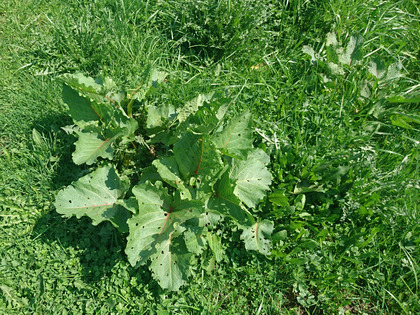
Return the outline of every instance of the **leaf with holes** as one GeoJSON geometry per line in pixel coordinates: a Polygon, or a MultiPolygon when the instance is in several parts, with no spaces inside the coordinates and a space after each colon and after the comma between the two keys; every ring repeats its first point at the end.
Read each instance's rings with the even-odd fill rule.
{"type": "Polygon", "coordinates": [[[235,196],[234,191],[234,187],[229,177],[228,172],[225,172],[219,180],[214,187],[214,193],[209,199],[207,203],[207,208],[214,211],[222,216],[227,216],[232,218],[238,223],[242,225],[248,225],[253,222],[253,219],[249,212],[243,208],[241,206],[240,200],[235,196]]]}
{"type": "Polygon", "coordinates": [[[270,239],[274,226],[273,222],[266,220],[260,221],[262,222],[257,222],[250,227],[245,229],[244,230],[240,238],[245,241],[245,248],[248,250],[254,250],[259,252],[265,255],[270,255],[271,243],[270,239]]]}
{"type": "Polygon", "coordinates": [[[235,161],[230,175],[232,179],[236,184],[234,191],[234,194],[249,207],[255,207],[265,195],[265,193],[269,188],[272,178],[271,174],[264,165],[269,162],[269,158],[267,154],[260,149],[255,149],[249,153],[248,159],[243,161],[235,161]]]}
{"type": "Polygon", "coordinates": [[[161,287],[172,291],[177,290],[182,286],[187,279],[190,268],[190,260],[192,255],[185,246],[181,237],[175,237],[172,234],[169,238],[161,242],[158,246],[156,253],[151,256],[152,261],[150,265],[153,277],[158,281],[161,287]]]}
{"type": "Polygon", "coordinates": [[[154,186],[148,182],[144,184],[138,185],[133,188],[133,193],[137,199],[139,204],[139,212],[131,217],[128,222],[130,232],[127,244],[126,253],[131,264],[134,266],[138,263],[145,263],[149,257],[157,252],[161,245],[160,244],[168,240],[174,232],[180,232],[184,230],[181,224],[190,219],[199,217],[203,211],[203,203],[198,200],[181,200],[179,195],[172,196],[168,194],[167,189],[163,187],[161,182],[157,181],[154,186]]]}
{"type": "Polygon", "coordinates": [[[127,190],[127,183],[119,178],[115,170],[112,166],[107,165],[98,169],[91,173],[81,178],[73,184],[62,190],[58,193],[55,204],[58,213],[68,216],[74,215],[78,218],[85,216],[91,217],[93,225],[97,225],[104,221],[109,221],[121,231],[127,232],[127,220],[129,216],[129,212],[125,208],[118,204],[118,199],[123,197],[127,190]]]}
{"type": "Polygon", "coordinates": [[[218,149],[220,149],[223,154],[236,158],[242,159],[246,159],[248,152],[253,146],[253,140],[252,131],[250,127],[251,123],[251,115],[249,111],[246,111],[240,115],[232,120],[221,132],[215,134],[213,139],[212,139],[218,149]]]}

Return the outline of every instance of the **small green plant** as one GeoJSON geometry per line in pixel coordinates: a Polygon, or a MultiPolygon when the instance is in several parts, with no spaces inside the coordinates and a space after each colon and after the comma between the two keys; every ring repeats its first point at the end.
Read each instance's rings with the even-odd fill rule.
{"type": "Polygon", "coordinates": [[[94,225],[108,220],[123,233],[128,231],[126,253],[131,264],[137,266],[150,261],[150,270],[163,289],[176,290],[187,280],[193,256],[202,254],[208,245],[216,258],[220,259],[221,246],[213,245],[221,241],[216,231],[223,219],[230,219],[243,231],[241,236],[247,250],[255,250],[266,255],[270,254],[271,242],[269,238],[273,229],[273,222],[266,220],[255,220],[251,211],[263,198],[271,183],[272,177],[266,166],[270,158],[263,150],[254,148],[250,113],[246,111],[231,119],[227,119],[230,100],[215,94],[199,96],[179,109],[169,105],[152,106],[145,103],[146,97],[165,77],[165,73],[149,70],[143,83],[132,93],[121,93],[111,79],[97,80],[78,74],[64,76],[63,98],[74,125],[65,127],[66,131],[78,135],[72,159],[77,164],[94,165],[89,173],[58,193],[55,204],[57,211],[65,216],[90,217],[94,225]]]}

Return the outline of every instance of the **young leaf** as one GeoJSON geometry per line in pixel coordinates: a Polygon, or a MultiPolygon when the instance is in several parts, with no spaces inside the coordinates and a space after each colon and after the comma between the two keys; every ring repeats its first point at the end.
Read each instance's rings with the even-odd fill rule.
{"type": "Polygon", "coordinates": [[[250,127],[251,123],[251,115],[249,111],[246,111],[240,115],[232,120],[221,132],[215,134],[212,140],[218,149],[219,148],[223,154],[236,158],[242,159],[246,159],[248,152],[253,146],[253,140],[252,131],[250,127]]]}
{"type": "Polygon", "coordinates": [[[199,94],[198,96],[191,100],[185,103],[185,105],[179,110],[177,118],[180,123],[184,122],[190,115],[194,115],[204,103],[210,101],[213,97],[215,93],[213,92],[214,93],[204,94],[199,94]]]}
{"type": "Polygon", "coordinates": [[[245,248],[248,250],[254,250],[259,252],[265,255],[270,255],[271,243],[270,237],[272,233],[274,226],[273,222],[266,220],[262,220],[264,221],[254,223],[252,226],[245,229],[244,230],[240,238],[245,241],[245,248]]]}
{"type": "Polygon", "coordinates": [[[130,263],[134,266],[138,263],[145,263],[148,258],[157,252],[161,243],[168,240],[174,232],[185,230],[179,225],[190,219],[199,217],[203,211],[203,203],[196,200],[181,200],[179,196],[172,197],[168,194],[167,189],[163,187],[161,182],[156,182],[155,186],[149,183],[138,185],[133,188],[133,193],[137,198],[139,205],[139,212],[128,220],[130,233],[128,237],[128,241],[126,251],[130,263]]]}
{"type": "Polygon", "coordinates": [[[172,105],[164,104],[165,105],[156,106],[152,105],[146,106],[148,114],[147,116],[146,127],[150,129],[160,127],[164,125],[168,122],[174,119],[176,115],[175,109],[172,105]]]}
{"type": "Polygon", "coordinates": [[[269,158],[267,154],[259,148],[250,152],[247,160],[241,161],[233,160],[233,167],[230,176],[236,184],[234,191],[234,194],[249,207],[255,207],[265,195],[265,193],[269,188],[272,178],[271,174],[264,165],[269,162],[269,158]]]}
{"type": "Polygon", "coordinates": [[[184,182],[180,177],[181,176],[178,167],[175,157],[171,156],[169,157],[165,157],[158,160],[153,160],[153,164],[156,168],[161,178],[167,183],[173,187],[179,189],[181,193],[181,199],[191,199],[191,194],[189,190],[185,187],[184,182]]]}
{"type": "Polygon", "coordinates": [[[118,199],[124,196],[127,189],[127,183],[121,180],[112,166],[107,165],[98,169],[91,173],[81,178],[73,184],[62,190],[58,193],[55,204],[58,213],[68,216],[74,215],[78,218],[85,216],[91,217],[93,225],[97,225],[105,220],[109,221],[121,231],[127,232],[127,220],[129,216],[129,212],[123,207],[117,203],[118,199]]]}
{"type": "Polygon", "coordinates": [[[79,137],[75,144],[76,148],[72,155],[74,163],[79,165],[83,163],[90,165],[96,162],[98,157],[106,158],[112,160],[113,158],[113,152],[112,143],[118,139],[121,138],[126,141],[130,138],[134,137],[135,130],[137,129],[137,121],[131,118],[125,117],[120,114],[112,121],[117,125],[113,128],[108,128],[106,129],[95,126],[85,126],[82,131],[75,131],[79,137]],[[104,131],[101,134],[101,128],[104,131]]]}
{"type": "Polygon", "coordinates": [[[364,42],[362,37],[360,36],[351,36],[346,48],[344,52],[340,54],[339,59],[340,62],[344,64],[350,65],[355,62],[353,61],[358,61],[362,59],[361,46],[362,48],[363,42],[364,42]]]}

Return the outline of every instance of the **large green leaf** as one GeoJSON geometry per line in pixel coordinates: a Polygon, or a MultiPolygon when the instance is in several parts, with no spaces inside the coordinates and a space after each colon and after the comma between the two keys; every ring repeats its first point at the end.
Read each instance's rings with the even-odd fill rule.
{"type": "Polygon", "coordinates": [[[191,132],[185,132],[174,146],[174,156],[178,164],[178,167],[182,177],[186,179],[192,176],[200,178],[198,185],[200,181],[206,182],[207,186],[213,184],[223,168],[223,165],[220,154],[216,149],[213,143],[210,141],[208,136],[194,134],[191,132]]]}
{"type": "Polygon", "coordinates": [[[234,185],[231,183],[228,172],[225,172],[222,176],[216,183],[214,186],[214,193],[209,199],[207,203],[207,208],[221,214],[223,216],[228,216],[232,218],[237,221],[241,225],[249,225],[253,220],[252,216],[244,209],[241,206],[240,200],[235,196],[234,191],[234,185]]]}
{"type": "Polygon", "coordinates": [[[212,140],[215,144],[217,148],[221,150],[223,154],[233,157],[241,159],[246,159],[248,152],[253,146],[253,139],[251,127],[251,115],[249,111],[246,111],[240,115],[232,120],[221,132],[215,134],[212,140]]]}
{"type": "Polygon", "coordinates": [[[84,97],[79,95],[79,93],[70,87],[64,84],[62,93],[63,101],[68,105],[69,109],[69,114],[74,121],[77,122],[83,121],[84,122],[96,121],[100,119],[99,113],[97,113],[92,105],[91,101],[84,97]]]}
{"type": "Polygon", "coordinates": [[[274,226],[273,222],[266,220],[262,220],[264,221],[254,223],[252,226],[245,229],[244,230],[240,238],[245,241],[245,248],[248,250],[254,250],[259,252],[265,255],[270,255],[271,243],[270,239],[274,226]]]}
{"type": "Polygon", "coordinates": [[[106,92],[104,87],[96,82],[90,77],[86,77],[79,73],[80,74],[67,75],[61,78],[64,82],[63,91],[63,99],[69,108],[69,113],[75,122],[79,124],[84,122],[88,122],[98,120],[108,120],[113,116],[116,111],[118,111],[116,102],[106,95],[106,92]]]}
{"type": "Polygon", "coordinates": [[[85,176],[66,188],[60,191],[57,196],[55,204],[58,213],[68,216],[74,215],[78,218],[83,216],[87,216],[91,218],[94,226],[104,221],[109,221],[120,230],[126,232],[127,230],[127,225],[126,221],[129,217],[129,213],[125,208],[118,204],[118,199],[123,197],[127,189],[127,183],[121,180],[112,166],[104,166],[85,176]]]}
{"type": "Polygon", "coordinates": [[[110,159],[112,160],[113,156],[113,150],[111,144],[114,138],[105,138],[95,132],[77,132],[79,138],[75,144],[76,148],[72,155],[73,162],[78,165],[85,163],[89,165],[93,164],[97,159],[99,157],[110,159]]]}
{"type": "Polygon", "coordinates": [[[96,162],[97,158],[100,157],[112,160],[113,158],[113,152],[112,143],[118,139],[128,140],[134,137],[134,133],[137,128],[137,122],[133,119],[126,117],[120,115],[119,119],[114,121],[115,124],[119,123],[114,128],[110,127],[106,129],[95,126],[85,126],[82,131],[75,130],[79,138],[75,144],[76,148],[72,155],[74,163],[79,165],[83,163],[90,165],[96,162]]]}
{"type": "Polygon", "coordinates": [[[150,265],[153,277],[157,280],[162,288],[174,291],[179,289],[179,287],[183,285],[186,280],[189,273],[190,265],[190,260],[192,255],[185,246],[181,237],[174,237],[173,233],[170,237],[159,244],[156,253],[151,258],[152,261],[150,265]]]}
{"type": "Polygon", "coordinates": [[[242,161],[234,160],[234,165],[231,172],[231,178],[237,184],[234,190],[234,194],[249,207],[255,207],[265,195],[265,193],[269,188],[272,178],[271,174],[264,165],[269,162],[269,158],[267,154],[259,148],[251,151],[248,156],[248,159],[242,161]]]}
{"type": "Polygon", "coordinates": [[[199,217],[203,211],[203,203],[196,200],[183,200],[178,196],[173,197],[169,195],[166,188],[162,187],[162,183],[158,181],[153,185],[149,182],[133,187],[133,193],[137,198],[139,205],[139,210],[138,214],[132,216],[128,221],[130,233],[128,237],[128,241],[126,251],[129,261],[133,266],[139,263],[145,263],[149,257],[158,251],[162,242],[166,242],[174,232],[179,232],[184,230],[181,224],[190,219],[199,217]]]}

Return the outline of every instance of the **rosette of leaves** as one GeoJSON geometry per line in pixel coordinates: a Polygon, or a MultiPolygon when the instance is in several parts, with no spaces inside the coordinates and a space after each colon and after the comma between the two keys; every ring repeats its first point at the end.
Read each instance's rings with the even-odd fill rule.
{"type": "Polygon", "coordinates": [[[241,236],[247,250],[254,250],[266,255],[270,254],[271,243],[270,238],[273,228],[272,221],[255,219],[252,210],[264,197],[273,179],[266,167],[270,157],[263,151],[253,147],[253,135],[251,127],[251,114],[246,111],[230,119],[227,118],[229,100],[215,95],[201,95],[176,111],[171,105],[146,106],[147,118],[142,130],[146,130],[146,134],[141,135],[148,145],[165,147],[150,164],[137,171],[143,174],[134,186],[129,186],[134,180],[120,174],[114,157],[114,147],[129,143],[138,136],[139,122],[125,113],[124,108],[131,104],[130,97],[114,94],[105,83],[113,81],[106,80],[101,84],[80,75],[66,76],[63,92],[63,97],[75,125],[68,129],[76,133],[78,137],[73,159],[76,164],[99,165],[93,171],[59,192],[55,204],[57,211],[66,216],[90,216],[94,225],[108,220],[122,232],[127,232],[127,246],[125,251],[131,264],[135,266],[148,263],[154,277],[164,289],[177,290],[187,280],[193,256],[202,254],[210,248],[217,260],[221,259],[220,239],[215,231],[222,220],[231,220],[243,231],[241,236]]]}

